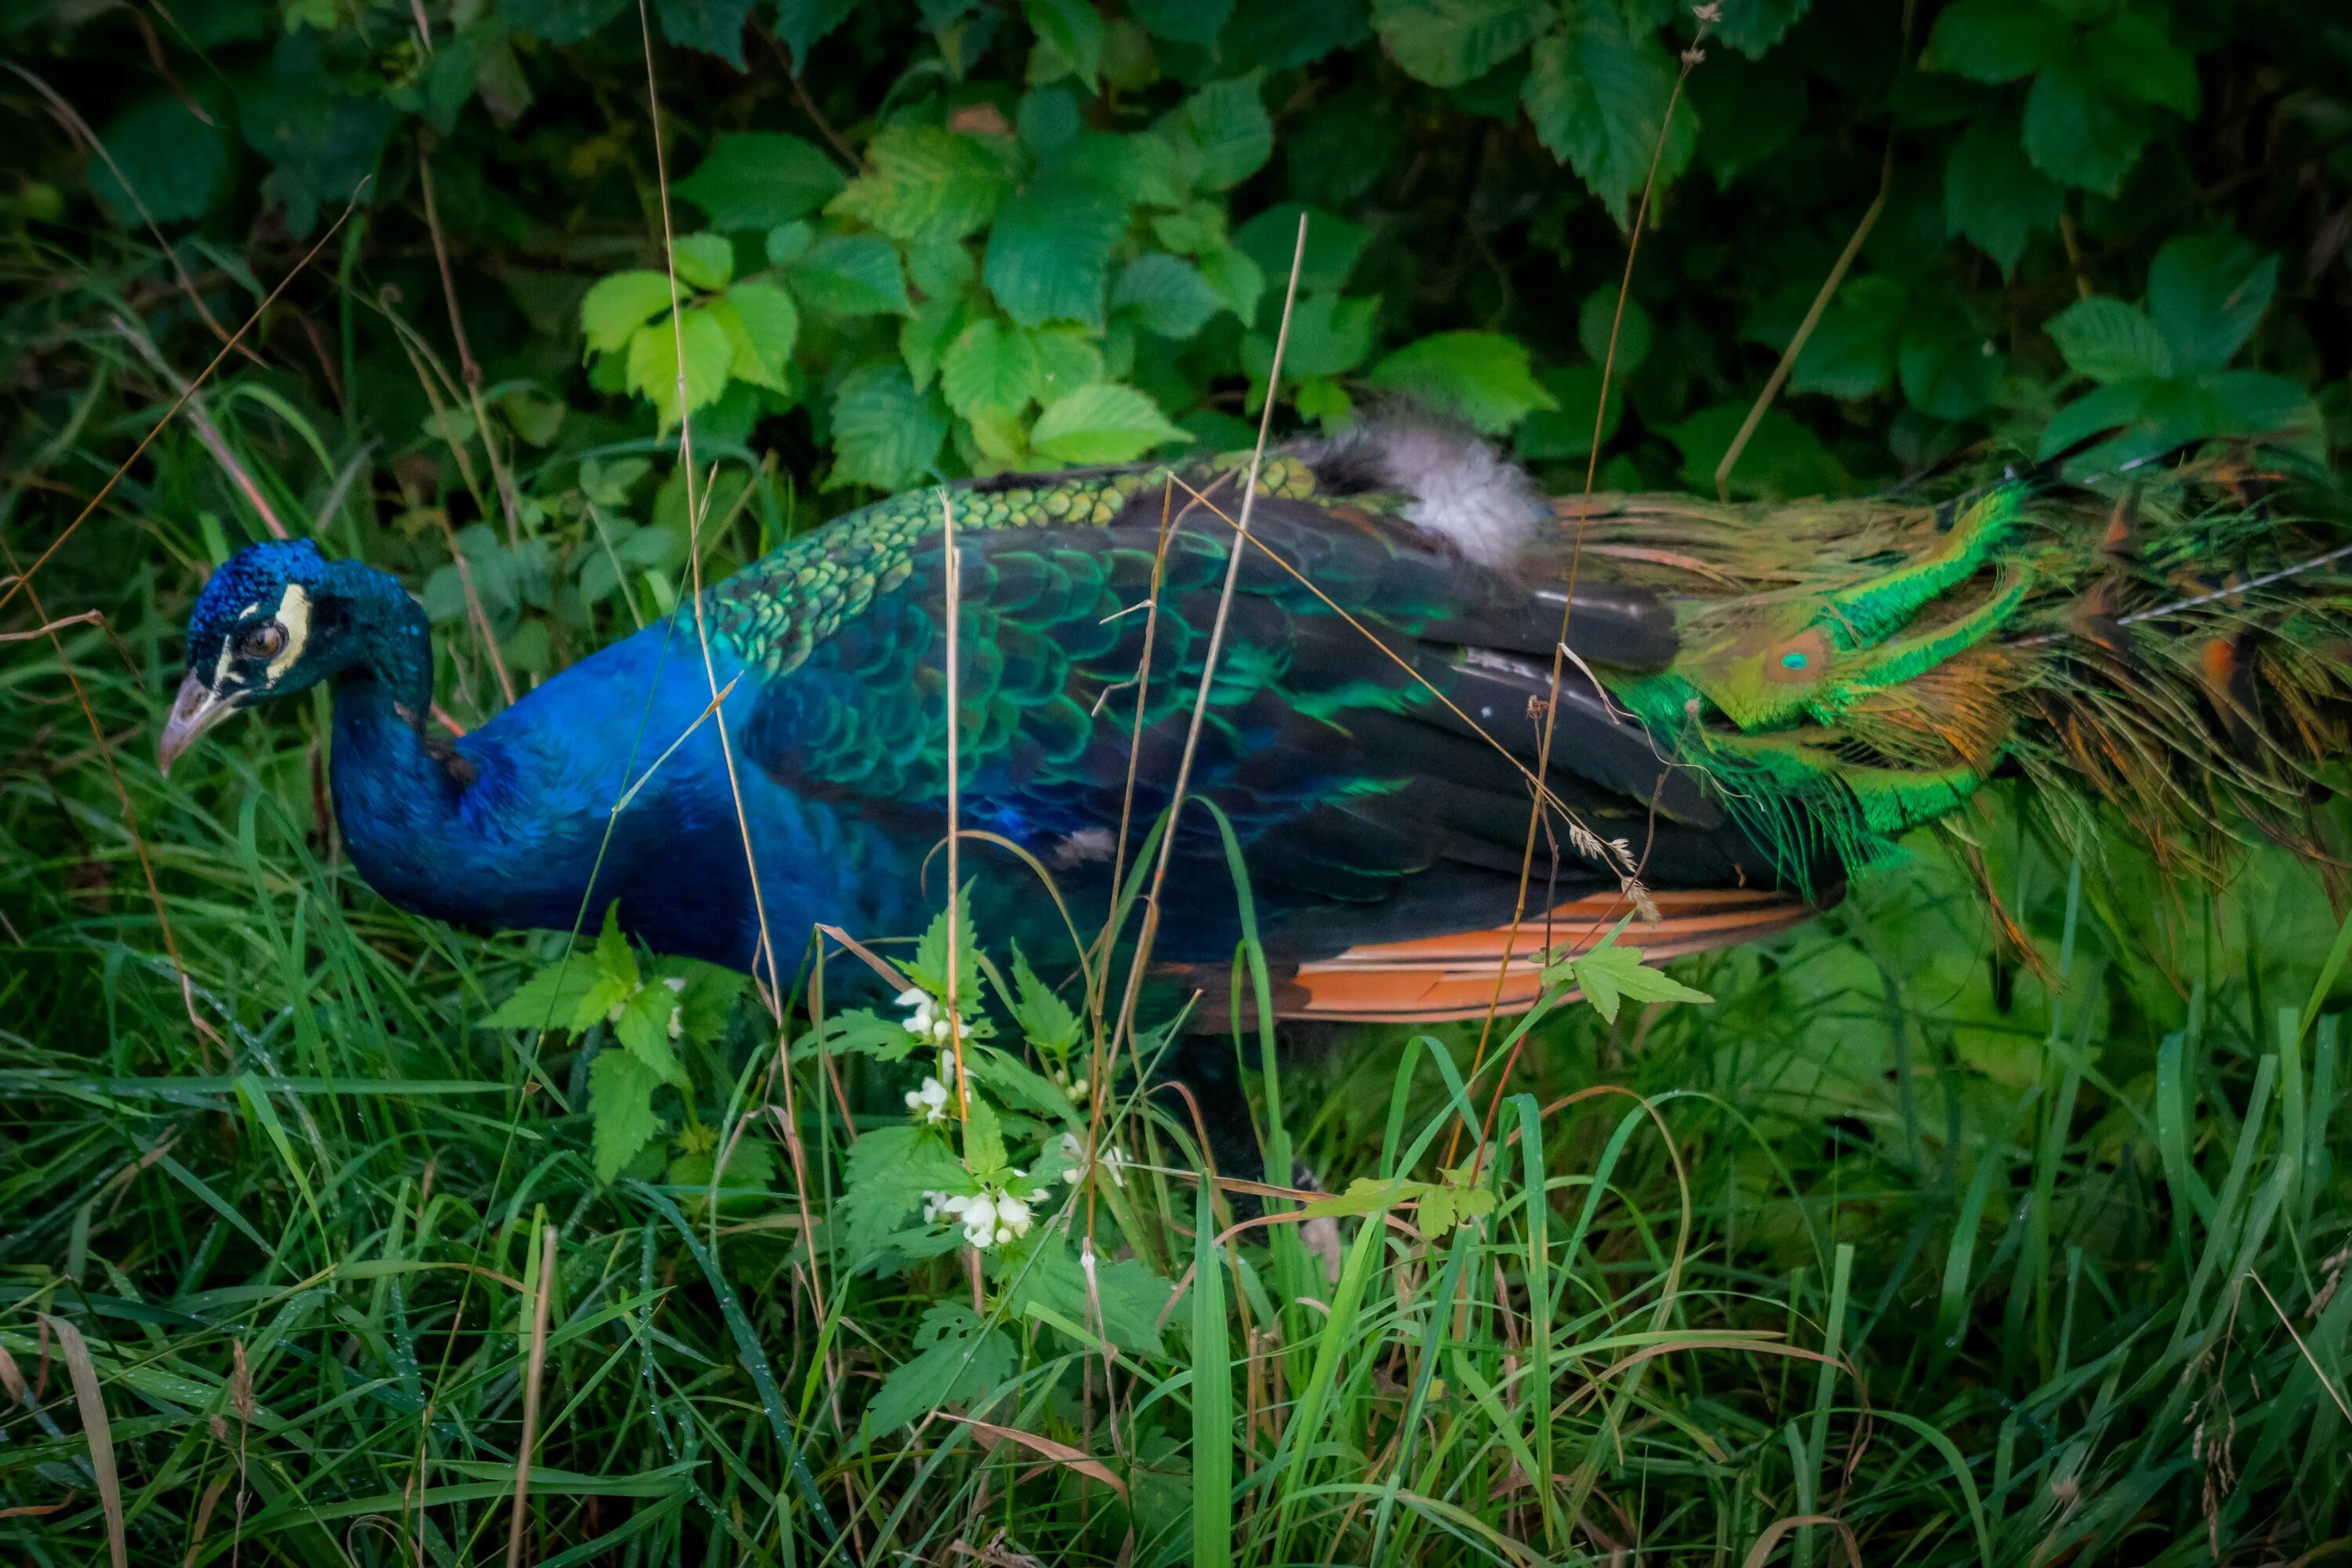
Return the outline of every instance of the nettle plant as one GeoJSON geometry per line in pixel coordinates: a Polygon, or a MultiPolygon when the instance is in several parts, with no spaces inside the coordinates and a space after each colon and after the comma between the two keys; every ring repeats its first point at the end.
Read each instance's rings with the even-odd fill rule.
{"type": "Polygon", "coordinates": [[[726,132],[676,189],[711,226],[674,242],[670,276],[639,269],[603,278],[580,310],[594,385],[651,401],[665,430],[689,416],[719,439],[739,437],[759,416],[806,403],[834,456],[826,484],[899,489],[942,471],[983,472],[1121,462],[1201,438],[1237,447],[1249,426],[1202,398],[1236,361],[1249,380],[1244,413],[1262,405],[1300,216],[1311,218],[1284,375],[1301,414],[1331,422],[1353,411],[1350,385],[1410,390],[1452,407],[1491,434],[1557,402],[1531,374],[1526,347],[1496,331],[1441,331],[1373,360],[1380,299],[1346,291],[1370,233],[1338,216],[1286,204],[1230,229],[1226,193],[1267,163],[1275,142],[1260,71],[1205,83],[1175,108],[1132,132],[1095,129],[1078,91],[1050,80],[1019,99],[1013,119],[986,101],[948,111],[945,123],[894,122],[875,133],[856,177],[846,180],[814,145],[781,132],[726,132]]]}

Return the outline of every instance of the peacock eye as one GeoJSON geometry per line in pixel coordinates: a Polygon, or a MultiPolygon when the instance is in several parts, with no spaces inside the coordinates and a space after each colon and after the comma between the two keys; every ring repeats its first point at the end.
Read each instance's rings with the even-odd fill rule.
{"type": "Polygon", "coordinates": [[[239,636],[237,647],[240,655],[248,658],[267,660],[276,657],[285,648],[287,637],[284,628],[274,621],[252,627],[239,636]]]}
{"type": "Polygon", "coordinates": [[[1790,651],[1783,655],[1780,661],[1783,668],[1792,671],[1804,669],[1809,662],[1808,655],[1801,651],[1790,651]]]}

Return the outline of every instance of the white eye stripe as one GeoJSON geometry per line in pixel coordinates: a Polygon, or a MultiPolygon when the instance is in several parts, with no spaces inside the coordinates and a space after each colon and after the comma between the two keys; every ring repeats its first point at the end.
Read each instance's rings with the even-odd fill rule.
{"type": "Polygon", "coordinates": [[[287,637],[284,648],[268,666],[268,678],[274,681],[281,678],[301,657],[309,634],[310,603],[306,591],[298,584],[289,583],[285,587],[275,618],[287,637]]]}

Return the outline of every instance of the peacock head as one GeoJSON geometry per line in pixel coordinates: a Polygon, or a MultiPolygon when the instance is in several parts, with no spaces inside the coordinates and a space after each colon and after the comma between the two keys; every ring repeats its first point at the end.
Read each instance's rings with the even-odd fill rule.
{"type": "Polygon", "coordinates": [[[262,542],[241,552],[212,576],[194,606],[187,634],[187,670],[159,742],[159,763],[164,771],[204,733],[244,708],[305,689],[366,659],[377,630],[364,603],[386,588],[404,602],[396,584],[362,565],[331,563],[308,540],[262,542]]]}

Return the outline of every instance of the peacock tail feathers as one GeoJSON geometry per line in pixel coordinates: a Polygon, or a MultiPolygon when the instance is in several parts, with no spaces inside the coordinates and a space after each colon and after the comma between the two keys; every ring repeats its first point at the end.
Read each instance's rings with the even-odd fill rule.
{"type": "Polygon", "coordinates": [[[2195,856],[2236,823],[2307,848],[2306,805],[2341,765],[2352,705],[2352,579],[2342,569],[2343,528],[2321,504],[2320,487],[2224,453],[2074,485],[2046,477],[2011,479],[1934,506],[1871,500],[1733,508],[1678,498],[1609,497],[1556,504],[1569,551],[1578,532],[1595,564],[1670,597],[1684,648],[1665,673],[1610,681],[1616,695],[1681,762],[1705,773],[1729,810],[1799,882],[1832,858],[1851,870],[1884,857],[1902,831],[1948,814],[2004,764],[2028,774],[2059,819],[2083,823],[2086,806],[2110,805],[2168,854],[2195,856]]]}

